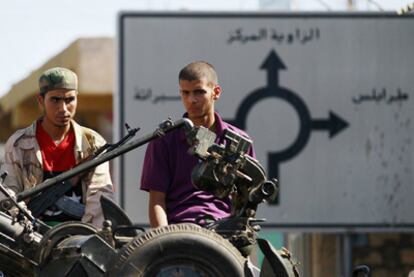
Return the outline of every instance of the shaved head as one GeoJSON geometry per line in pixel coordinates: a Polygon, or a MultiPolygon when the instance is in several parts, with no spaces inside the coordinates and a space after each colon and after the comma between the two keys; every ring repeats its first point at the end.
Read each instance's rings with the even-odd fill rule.
{"type": "Polygon", "coordinates": [[[202,79],[205,78],[209,86],[213,87],[214,86],[218,84],[218,79],[217,74],[214,68],[210,63],[203,61],[196,61],[187,65],[180,71],[179,76],[179,80],[192,81],[197,81],[202,79]]]}

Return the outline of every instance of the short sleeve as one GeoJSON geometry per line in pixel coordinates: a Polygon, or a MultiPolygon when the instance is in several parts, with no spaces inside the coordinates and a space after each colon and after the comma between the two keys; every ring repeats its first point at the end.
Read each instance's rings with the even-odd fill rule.
{"type": "Polygon", "coordinates": [[[150,142],[147,147],[144,160],[141,177],[141,190],[149,191],[150,190],[154,190],[166,193],[170,184],[171,176],[171,171],[169,167],[169,154],[167,142],[163,138],[159,138],[155,140],[150,142]]]}

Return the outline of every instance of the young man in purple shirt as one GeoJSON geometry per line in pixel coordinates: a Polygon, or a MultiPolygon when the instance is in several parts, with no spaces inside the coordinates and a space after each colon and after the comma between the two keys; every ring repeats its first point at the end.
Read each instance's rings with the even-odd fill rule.
{"type": "MultiPolygon", "coordinates": [[[[231,210],[229,198],[220,199],[207,192],[196,190],[191,182],[191,172],[195,165],[199,162],[198,158],[187,153],[189,147],[183,130],[176,130],[163,137],[150,142],[146,151],[141,180],[141,189],[149,192],[149,218],[151,227],[156,227],[185,222],[199,223],[205,217],[217,219],[229,216],[231,210]]],[[[216,143],[223,143],[222,136],[225,129],[229,129],[249,138],[245,132],[223,121],[220,116],[214,109],[214,102],[219,99],[222,91],[218,83],[217,75],[213,66],[206,62],[198,61],[189,64],[182,69],[179,74],[179,83],[181,99],[186,112],[184,116],[189,118],[197,126],[203,126],[215,132],[217,136],[216,143]]],[[[255,157],[253,146],[248,151],[249,156],[255,157]]]]}

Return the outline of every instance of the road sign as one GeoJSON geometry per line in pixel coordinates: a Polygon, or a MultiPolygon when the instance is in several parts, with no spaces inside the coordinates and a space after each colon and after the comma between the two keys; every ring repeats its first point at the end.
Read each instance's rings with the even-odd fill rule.
{"type": "MultiPolygon", "coordinates": [[[[115,107],[119,125],[115,131],[122,133],[121,126],[125,123],[142,128],[142,132],[152,131],[161,121],[169,117],[176,119],[182,117],[183,111],[178,92],[178,72],[186,64],[195,60],[206,60],[216,67],[223,92],[216,108],[227,121],[244,129],[253,137],[258,157],[271,177],[278,177],[281,187],[279,200],[271,205],[260,207],[258,217],[266,217],[269,226],[301,228],[414,228],[413,143],[413,125],[414,57],[411,53],[414,42],[414,17],[380,13],[358,14],[346,13],[342,14],[196,13],[122,13],[119,17],[119,97],[115,107]]],[[[147,193],[139,191],[140,175],[145,147],[123,156],[118,167],[121,203],[136,222],[147,223],[147,193]]]]}

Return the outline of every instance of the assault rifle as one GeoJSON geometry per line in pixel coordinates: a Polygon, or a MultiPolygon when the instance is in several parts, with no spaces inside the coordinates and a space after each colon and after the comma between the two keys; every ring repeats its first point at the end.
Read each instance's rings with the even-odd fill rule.
{"type": "MultiPolygon", "coordinates": [[[[46,189],[31,199],[27,206],[35,218],[37,218],[43,214],[47,209],[53,205],[55,205],[68,215],[76,219],[80,220],[84,213],[85,208],[84,204],[77,203],[65,195],[71,188],[79,184],[80,179],[87,174],[87,171],[80,174],[76,175],[69,179],[56,184],[46,189]]],[[[126,143],[129,140],[134,137],[139,130],[139,128],[131,129],[128,124],[124,124],[128,133],[116,143],[112,144],[107,143],[98,149],[79,163],[78,165],[91,160],[95,159],[104,153],[111,151],[126,143]]],[[[17,197],[20,201],[25,199],[29,196],[22,197],[22,194],[18,194],[17,197]]]]}
{"type": "Polygon", "coordinates": [[[184,118],[173,122],[169,119],[161,123],[157,129],[152,133],[137,139],[116,147],[111,147],[111,151],[105,150],[104,153],[99,153],[98,157],[88,160],[82,163],[70,170],[52,178],[48,179],[31,189],[22,192],[16,195],[16,201],[19,202],[29,198],[35,196],[58,183],[62,182],[80,174],[105,162],[115,158],[123,154],[141,146],[158,137],[160,137],[173,130],[185,127],[190,129],[193,127],[193,123],[188,119],[184,118]]]}

